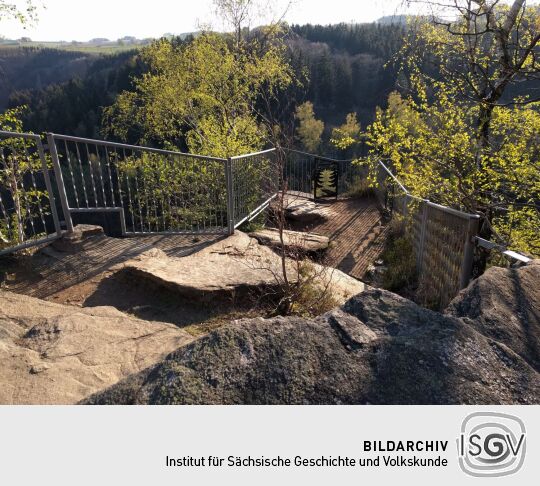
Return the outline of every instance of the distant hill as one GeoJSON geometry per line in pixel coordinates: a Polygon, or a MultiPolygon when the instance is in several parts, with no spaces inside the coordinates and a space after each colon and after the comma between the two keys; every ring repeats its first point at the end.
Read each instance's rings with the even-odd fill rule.
{"type": "Polygon", "coordinates": [[[35,47],[4,46],[0,45],[0,110],[6,108],[9,97],[12,92],[28,89],[41,89],[52,84],[62,83],[75,77],[84,77],[90,65],[96,60],[97,56],[90,53],[35,47]]]}
{"type": "Polygon", "coordinates": [[[406,25],[409,16],[405,15],[390,15],[388,16],[384,16],[380,18],[376,21],[376,23],[384,25],[406,25]]]}

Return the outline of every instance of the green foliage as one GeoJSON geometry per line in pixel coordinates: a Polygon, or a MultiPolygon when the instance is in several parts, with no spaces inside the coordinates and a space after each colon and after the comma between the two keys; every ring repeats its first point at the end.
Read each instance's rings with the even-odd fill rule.
{"type": "Polygon", "coordinates": [[[305,102],[297,107],[295,116],[298,121],[297,136],[307,152],[316,153],[321,143],[321,137],[324,130],[324,123],[320,120],[316,120],[312,102],[305,102]]]}
{"type": "MultiPolygon", "coordinates": [[[[45,191],[38,189],[35,184],[25,184],[25,180],[41,169],[41,160],[37,154],[30,153],[29,143],[20,138],[1,138],[0,143],[0,195],[2,196],[0,210],[0,248],[17,245],[27,240],[26,230],[36,217],[47,215],[43,207],[48,205],[48,195],[45,191]]],[[[0,114],[0,131],[23,132],[23,126],[20,117],[26,107],[20,107],[15,109],[7,110],[4,114],[0,114]]]]}
{"type": "Polygon", "coordinates": [[[131,84],[131,77],[142,75],[145,67],[133,51],[99,57],[50,49],[18,48],[10,53],[0,49],[0,59],[3,64],[6,81],[14,90],[10,93],[0,94],[0,105],[5,103],[9,106],[29,105],[29,109],[21,114],[25,127],[37,133],[46,132],[62,133],[89,138],[101,138],[101,119],[102,107],[112,104],[118,93],[129,88],[131,84]],[[39,80],[43,88],[37,89],[27,89],[30,80],[39,80]],[[78,78],[83,72],[85,77],[78,78]]]}
{"type": "Polygon", "coordinates": [[[412,241],[407,236],[398,236],[400,237],[390,238],[389,242],[382,256],[387,268],[383,275],[383,280],[382,284],[385,289],[393,291],[399,291],[412,286],[416,283],[417,276],[414,252],[412,241]]]}
{"type": "Polygon", "coordinates": [[[411,99],[404,99],[396,93],[390,96],[387,111],[378,110],[375,122],[368,128],[368,141],[374,152],[390,161],[394,171],[412,193],[439,203],[472,212],[490,209],[495,215],[492,224],[499,237],[513,249],[540,255],[540,211],[535,207],[540,197],[540,163],[538,156],[540,145],[537,128],[540,124],[540,104],[519,105],[512,107],[496,107],[493,112],[489,150],[478,157],[475,127],[477,110],[455,100],[451,101],[445,92],[441,90],[431,103],[420,105],[411,99]]]}
{"type": "Polygon", "coordinates": [[[344,124],[338,127],[333,129],[330,142],[337,148],[341,150],[345,150],[359,143],[361,138],[361,127],[358,122],[356,113],[350,113],[346,116],[346,120],[344,124]]]}
{"type": "Polygon", "coordinates": [[[290,304],[286,313],[306,317],[314,317],[319,316],[329,311],[338,305],[336,299],[332,296],[331,281],[331,276],[327,275],[325,271],[318,270],[308,259],[299,263],[299,267],[296,275],[298,279],[296,283],[291,285],[287,296],[286,297],[290,304]]]}
{"type": "Polygon", "coordinates": [[[539,7],[522,8],[515,19],[507,6],[478,2],[472,10],[456,10],[457,20],[448,25],[439,25],[424,19],[410,27],[408,39],[399,54],[400,75],[408,88],[406,95],[391,93],[386,110],[377,110],[375,122],[367,129],[367,138],[372,154],[388,160],[396,174],[412,193],[446,205],[482,215],[485,234],[517,250],[540,255],[540,139],[537,134],[540,123],[540,104],[526,95],[518,96],[509,91],[512,83],[525,82],[539,70],[534,61],[540,49],[534,34],[540,22],[539,7]],[[480,30],[475,21],[489,23],[489,28],[480,30]],[[430,65],[438,66],[435,72],[430,65]]]}
{"type": "Polygon", "coordinates": [[[36,13],[37,8],[32,0],[25,0],[25,6],[21,7],[19,1],[19,5],[15,3],[8,2],[4,0],[0,0],[0,21],[4,18],[12,18],[17,20],[23,24],[33,22],[36,20],[36,13]]]}
{"type": "Polygon", "coordinates": [[[205,32],[188,44],[176,45],[164,38],[142,51],[142,58],[149,67],[149,72],[134,82],[135,90],[123,92],[112,106],[105,111],[105,122],[108,132],[125,139],[130,131],[138,133],[139,142],[157,141],[164,144],[185,139],[190,150],[212,156],[227,157],[260,149],[265,141],[266,131],[256,115],[256,103],[263,94],[272,98],[280,90],[288,86],[293,80],[293,72],[284,59],[284,47],[277,32],[270,32],[264,42],[255,39],[235,44],[227,36],[205,32]]]}
{"type": "Polygon", "coordinates": [[[135,156],[131,156],[116,162],[118,168],[120,185],[129,214],[132,220],[127,222],[128,229],[136,231],[164,231],[173,229],[186,230],[197,230],[213,224],[217,226],[226,220],[225,182],[221,162],[201,161],[197,159],[186,157],[172,159],[156,153],[145,152],[135,156]]]}

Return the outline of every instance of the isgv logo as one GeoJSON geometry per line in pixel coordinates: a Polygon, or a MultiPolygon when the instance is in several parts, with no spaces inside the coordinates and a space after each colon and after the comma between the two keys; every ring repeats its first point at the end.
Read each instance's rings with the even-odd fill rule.
{"type": "Polygon", "coordinates": [[[517,417],[508,414],[493,412],[475,412],[466,417],[462,424],[461,433],[457,441],[460,468],[468,475],[478,477],[500,477],[516,473],[524,464],[526,449],[526,433],[524,423],[517,417]]]}

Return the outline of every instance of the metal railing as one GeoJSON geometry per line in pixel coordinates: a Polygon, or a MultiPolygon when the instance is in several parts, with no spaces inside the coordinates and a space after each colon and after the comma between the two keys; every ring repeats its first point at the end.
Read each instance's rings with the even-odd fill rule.
{"type": "Polygon", "coordinates": [[[277,150],[275,148],[259,152],[230,158],[228,164],[230,165],[231,197],[229,214],[232,214],[232,231],[247,221],[251,220],[264,211],[275,197],[279,189],[280,176],[277,150]]]}
{"type": "Polygon", "coordinates": [[[361,181],[366,179],[367,175],[367,169],[357,164],[353,164],[353,159],[342,160],[313,154],[293,149],[284,149],[286,154],[283,173],[286,181],[288,190],[300,196],[311,198],[316,198],[315,179],[316,168],[318,163],[326,163],[335,164],[338,172],[338,178],[336,190],[338,195],[345,196],[354,193],[354,188],[358,186],[361,181]]]}
{"type": "Polygon", "coordinates": [[[478,231],[480,216],[438,204],[411,194],[408,190],[382,161],[377,161],[375,180],[375,193],[380,204],[391,216],[398,215],[406,219],[405,229],[413,243],[420,292],[429,300],[436,300],[439,307],[445,307],[458,292],[469,284],[472,274],[475,243],[474,239],[478,231]]]}
{"type": "Polygon", "coordinates": [[[15,133],[0,131],[0,255],[28,248],[48,242],[61,236],[61,230],[47,161],[41,140],[38,135],[26,133],[15,133]]]}
{"type": "Polygon", "coordinates": [[[226,159],[184,153],[62,135],[48,134],[49,147],[57,176],[60,192],[60,197],[68,231],[72,226],[72,215],[78,213],[92,213],[99,212],[117,214],[122,235],[225,233],[228,227],[227,202],[226,159]]]}
{"type": "Polygon", "coordinates": [[[67,232],[73,231],[73,216],[88,213],[103,213],[115,216],[122,235],[225,233],[232,234],[236,228],[265,210],[283,187],[299,196],[317,198],[317,167],[333,167],[337,195],[352,195],[369,187],[388,214],[406,216],[410,223],[406,228],[413,242],[420,285],[437,295],[442,307],[469,283],[480,217],[413,196],[382,161],[377,161],[375,175],[368,167],[350,160],[339,160],[290,149],[272,149],[226,159],[56,134],[47,134],[50,164],[39,136],[26,133],[0,132],[0,255],[48,242],[61,236],[61,225],[55,201],[56,193],[67,232]],[[51,166],[54,171],[55,185],[50,181],[51,166]]]}

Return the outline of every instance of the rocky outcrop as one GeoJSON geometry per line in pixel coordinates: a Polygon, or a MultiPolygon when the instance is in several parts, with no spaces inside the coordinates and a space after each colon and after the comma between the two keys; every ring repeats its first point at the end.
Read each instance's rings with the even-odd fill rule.
{"type": "MultiPolygon", "coordinates": [[[[151,250],[122,265],[122,270],[138,281],[148,281],[173,291],[183,296],[201,300],[213,301],[218,299],[244,296],[248,293],[279,286],[282,278],[281,258],[269,248],[259,244],[256,240],[237,230],[234,235],[211,245],[192,255],[181,258],[168,257],[160,250],[151,250]]],[[[363,283],[336,269],[323,267],[314,263],[312,265],[320,278],[318,285],[329,287],[336,302],[340,305],[357,293],[362,292],[365,287],[363,283]]],[[[288,259],[286,263],[290,282],[294,282],[298,275],[294,261],[288,259]]]]}
{"type": "Polygon", "coordinates": [[[489,268],[482,277],[474,281],[451,302],[445,312],[449,315],[463,318],[468,323],[483,334],[506,345],[517,353],[539,372],[540,370],[540,260],[534,260],[523,267],[506,269],[498,267],[489,268]]]}
{"type": "MultiPolygon", "coordinates": [[[[291,192],[286,194],[283,200],[283,210],[284,208],[286,218],[293,221],[305,224],[326,221],[330,216],[330,206],[316,202],[305,197],[299,196],[291,192]]],[[[275,201],[272,207],[275,207],[275,201]]]]}
{"type": "Polygon", "coordinates": [[[64,234],[60,239],[54,241],[51,246],[55,250],[67,253],[75,253],[81,251],[83,248],[84,242],[89,238],[98,236],[103,238],[105,237],[103,229],[101,226],[83,224],[75,225],[73,232],[64,234]]]}
{"type": "Polygon", "coordinates": [[[540,403],[540,381],[538,372],[507,345],[479,332],[463,320],[424,309],[409,301],[386,291],[371,289],[352,298],[342,307],[315,319],[304,319],[296,317],[240,320],[218,329],[202,339],[180,348],[161,362],[86,400],[90,404],[414,404],[481,404],[540,403]]]}
{"type": "MultiPolygon", "coordinates": [[[[328,248],[331,240],[326,236],[319,235],[314,233],[293,231],[289,230],[283,230],[283,245],[286,251],[301,254],[317,253],[322,252],[328,248]]],[[[248,234],[255,239],[261,244],[276,249],[281,249],[281,242],[279,230],[275,228],[265,228],[248,234]]]]}
{"type": "Polygon", "coordinates": [[[193,337],[173,325],[139,320],[128,316],[111,307],[81,308],[53,303],[0,290],[0,404],[71,404],[159,361],[172,351],[192,341],[193,337]]]}

